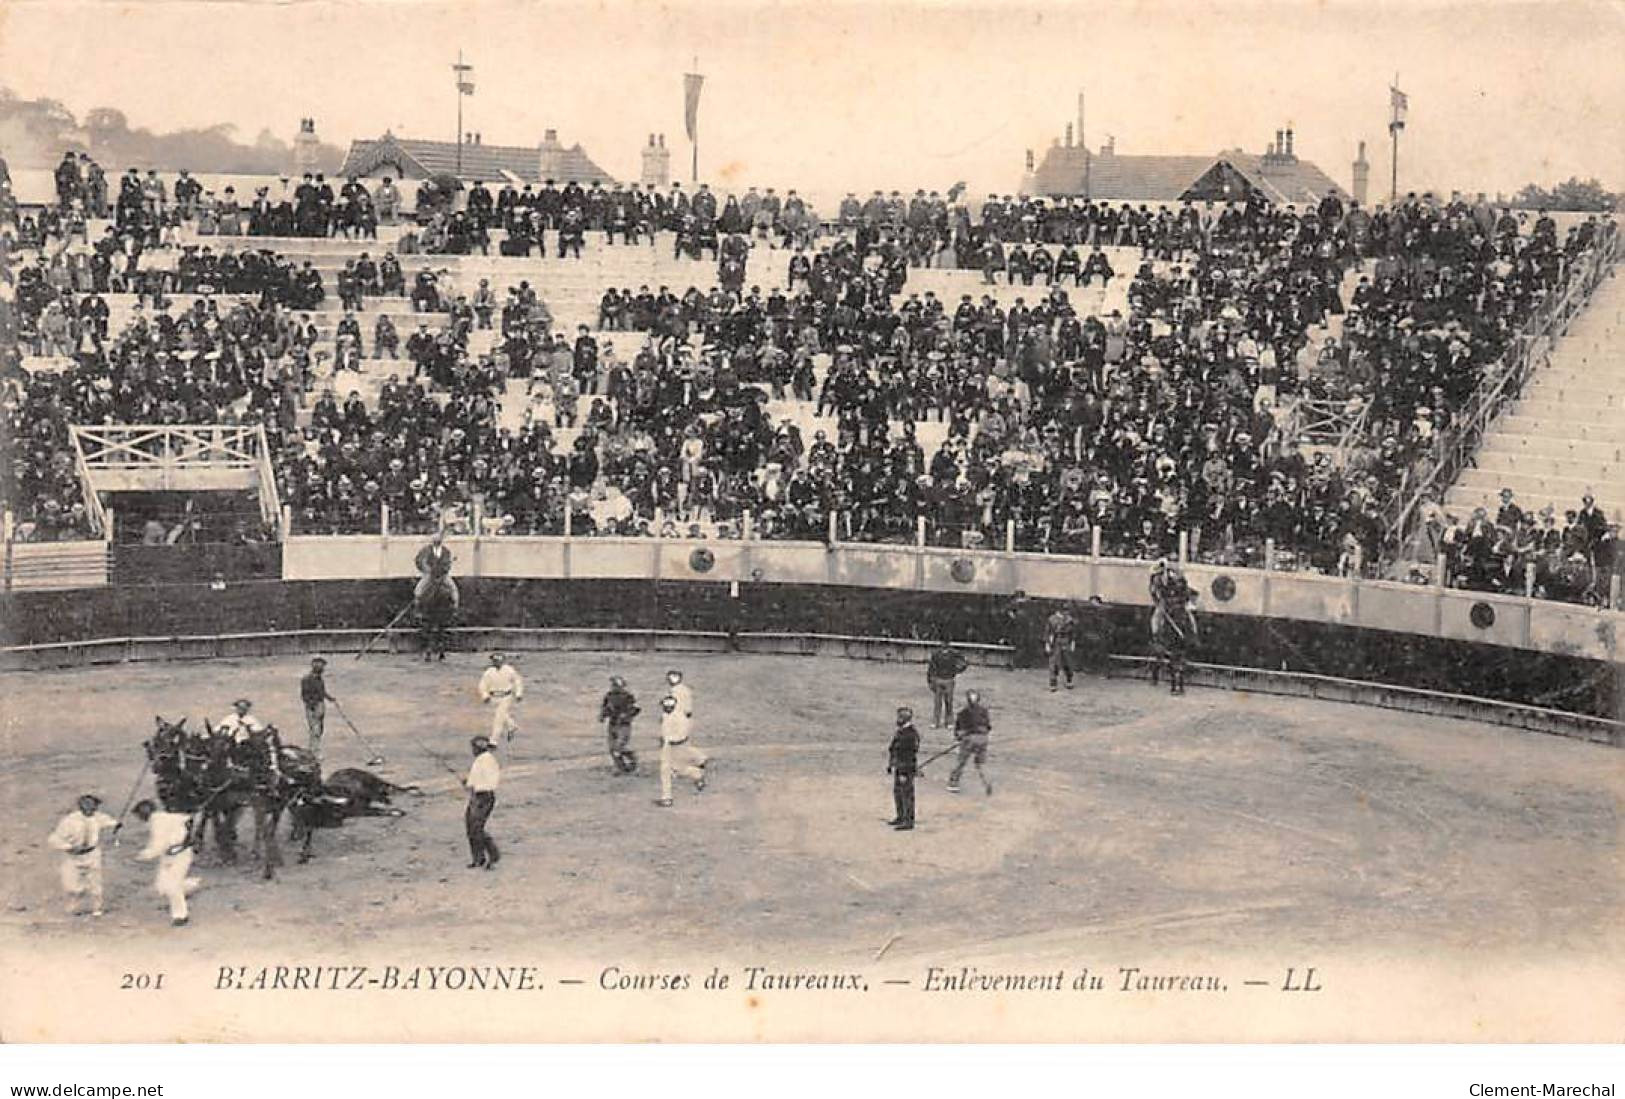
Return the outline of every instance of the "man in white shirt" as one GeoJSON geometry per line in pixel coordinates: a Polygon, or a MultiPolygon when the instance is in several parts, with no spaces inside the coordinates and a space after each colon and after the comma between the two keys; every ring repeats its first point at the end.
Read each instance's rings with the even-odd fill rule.
{"type": "Polygon", "coordinates": [[[707,756],[691,743],[689,717],[683,712],[680,701],[672,693],[661,699],[661,756],[659,765],[661,786],[661,795],[656,804],[662,807],[670,807],[672,803],[672,777],[679,774],[694,781],[696,793],[704,790],[706,783],[707,756]]]}
{"type": "Polygon", "coordinates": [[[139,819],[148,822],[150,830],[147,847],[136,857],[144,861],[157,861],[154,889],[169,902],[172,926],[185,926],[189,921],[187,895],[199,888],[199,879],[189,876],[193,858],[191,818],[189,814],[158,810],[152,800],[143,800],[132,809],[139,819]]]}
{"type": "Polygon", "coordinates": [[[233,703],[233,711],[217,723],[217,730],[231,736],[237,742],[246,741],[252,733],[264,731],[265,725],[251,712],[252,702],[246,698],[240,698],[233,703]]]}
{"type": "Polygon", "coordinates": [[[490,740],[494,743],[505,738],[510,744],[517,727],[512,715],[513,706],[523,698],[523,681],[519,674],[505,659],[502,653],[492,653],[489,659],[490,666],[485,670],[479,682],[479,691],[482,704],[494,703],[490,740]]]}
{"type": "Polygon", "coordinates": [[[476,736],[470,741],[474,759],[467,777],[462,783],[470,795],[465,812],[465,828],[472,858],[467,867],[494,870],[501,857],[497,846],[486,831],[486,825],[494,809],[497,789],[500,782],[500,768],[491,741],[483,736],[476,736]]]}
{"type": "Polygon", "coordinates": [[[64,854],[60,869],[62,886],[68,897],[68,911],[70,915],[82,915],[81,899],[88,894],[91,903],[90,914],[99,918],[104,911],[101,841],[102,832],[110,830],[115,836],[121,825],[112,817],[100,811],[101,800],[93,794],[85,794],[78,799],[77,809],[63,817],[48,838],[48,845],[64,854]]]}

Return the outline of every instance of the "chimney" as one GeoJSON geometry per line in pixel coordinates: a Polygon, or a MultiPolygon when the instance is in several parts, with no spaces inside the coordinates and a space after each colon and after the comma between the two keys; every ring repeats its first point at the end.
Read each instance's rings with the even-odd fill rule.
{"type": "Polygon", "coordinates": [[[1033,149],[1026,150],[1025,163],[1026,171],[1031,174],[1034,170],[1035,160],[1033,149]]]}
{"type": "Polygon", "coordinates": [[[539,164],[538,177],[543,180],[552,179],[563,182],[566,174],[565,151],[559,143],[556,130],[551,128],[544,131],[544,139],[539,148],[539,164]]]}
{"type": "Polygon", "coordinates": [[[1351,193],[1354,200],[1364,206],[1367,200],[1370,166],[1366,158],[1366,144],[1361,140],[1358,144],[1358,155],[1352,166],[1352,184],[1351,193]]]}
{"type": "Polygon", "coordinates": [[[1284,152],[1285,144],[1285,131],[1279,128],[1275,133],[1275,142],[1271,149],[1271,156],[1280,156],[1284,152]]]}
{"type": "Polygon", "coordinates": [[[1115,135],[1108,135],[1107,141],[1101,146],[1099,155],[1105,157],[1113,156],[1115,153],[1115,135]]]}
{"type": "Polygon", "coordinates": [[[642,151],[642,165],[641,182],[646,186],[652,188],[664,188],[670,183],[671,165],[671,155],[664,145],[662,134],[657,145],[657,135],[650,133],[648,146],[642,151]]]}
{"type": "Polygon", "coordinates": [[[1086,148],[1085,127],[1085,101],[1084,92],[1079,90],[1077,106],[1078,114],[1076,132],[1076,145],[1081,148],[1086,148]]]}
{"type": "Polygon", "coordinates": [[[1289,124],[1285,132],[1285,143],[1284,154],[1287,159],[1294,159],[1294,151],[1293,130],[1289,124]]]}
{"type": "Polygon", "coordinates": [[[293,155],[294,162],[293,169],[295,174],[301,176],[306,173],[312,173],[317,170],[320,157],[320,144],[316,134],[314,118],[302,118],[300,122],[300,128],[294,144],[293,155]]]}
{"type": "Polygon", "coordinates": [[[1066,148],[1073,148],[1073,142],[1074,130],[1072,124],[1068,123],[1065,128],[1065,136],[1064,143],[1066,148]]]}

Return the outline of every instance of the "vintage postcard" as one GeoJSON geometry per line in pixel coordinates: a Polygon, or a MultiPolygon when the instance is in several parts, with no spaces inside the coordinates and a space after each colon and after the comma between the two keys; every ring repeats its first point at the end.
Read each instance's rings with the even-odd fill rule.
{"type": "Polygon", "coordinates": [[[1138,3],[7,0],[0,4],[0,478],[5,517],[0,640],[0,1038],[8,1042],[1615,1042],[1625,1033],[1625,723],[1619,518],[1625,506],[1625,304],[1616,213],[1625,175],[1625,8],[1614,2],[1138,3]]]}

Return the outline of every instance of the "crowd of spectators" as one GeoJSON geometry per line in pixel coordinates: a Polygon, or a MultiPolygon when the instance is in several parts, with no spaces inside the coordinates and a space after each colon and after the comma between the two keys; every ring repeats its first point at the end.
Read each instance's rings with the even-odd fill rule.
{"type": "MultiPolygon", "coordinates": [[[[1475,388],[1604,230],[1587,221],[1559,239],[1550,218],[1523,219],[1480,203],[1409,201],[1372,213],[1332,198],[1303,211],[1257,200],[1214,207],[991,199],[978,210],[931,195],[843,203],[835,233],[814,243],[816,218],[793,194],[676,198],[635,188],[470,189],[459,208],[431,202],[422,238],[461,236],[471,249],[551,234],[576,250],[585,231],[636,243],[666,232],[678,254],[714,255],[722,278],[714,289],[605,288],[597,332],[560,333],[530,285],[447,294],[427,271],[408,284],[395,257],[350,259],[339,289],[346,308],[360,311],[364,294],[402,293],[440,321],[405,340],[403,365],[371,405],[318,370],[315,329],[296,314],[321,299],[295,296],[302,277],[261,252],[252,277],[206,248],[185,251],[164,285],[246,295],[232,305],[208,294],[173,318],[167,310],[109,335],[94,273],[84,295],[43,256],[16,296],[24,324],[65,300],[82,326],[71,349],[78,365],[58,375],[7,373],[7,406],[19,434],[14,506],[71,515],[77,501],[66,422],[263,421],[278,457],[279,488],[300,532],[376,531],[386,504],[395,530],[429,529],[447,513],[497,532],[648,534],[823,538],[833,511],[842,539],[908,542],[923,525],[931,543],[1082,553],[1161,557],[1185,535],[1198,559],[1256,565],[1272,543],[1280,563],[1332,573],[1369,569],[1380,557],[1385,514],[1475,388]],[[909,269],[944,260],[1034,290],[1006,308],[990,295],[951,302],[908,290],[909,269]],[[1349,462],[1301,449],[1291,409],[1304,396],[1345,403],[1362,429],[1349,462]],[[787,287],[744,287],[752,236],[795,248],[787,287]],[[1071,294],[1086,278],[1126,280],[1128,311],[1079,315],[1071,294]],[[832,425],[803,440],[798,418],[769,414],[771,403],[810,402],[832,425]],[[535,399],[517,428],[502,425],[502,395],[521,383],[535,399]],[[470,354],[471,333],[495,327],[493,351],[470,354]],[[1344,275],[1362,261],[1371,269],[1344,303],[1344,275]],[[1342,341],[1315,338],[1331,316],[1344,317],[1342,341]],[[34,310],[37,286],[56,291],[34,310]]],[[[1442,518],[1441,545],[1461,546],[1459,580],[1477,586],[1505,562],[1469,524],[1442,518]]],[[[320,198],[292,203],[295,230],[332,234],[337,206],[320,198]]],[[[134,200],[109,232],[129,250],[146,248],[134,200]]],[[[379,327],[371,352],[395,358],[402,341],[379,327]]],[[[1606,525],[1584,548],[1592,565],[1609,553],[1606,525]]],[[[363,352],[359,323],[349,314],[341,337],[363,352]]]]}
{"type": "Polygon", "coordinates": [[[1494,516],[1486,506],[1474,507],[1470,514],[1450,513],[1435,505],[1426,508],[1425,531],[1429,548],[1443,559],[1450,587],[1608,606],[1615,580],[1625,562],[1618,553],[1619,520],[1610,520],[1589,492],[1583,496],[1578,506],[1559,512],[1549,503],[1537,512],[1519,506],[1512,489],[1503,489],[1494,516]]]}

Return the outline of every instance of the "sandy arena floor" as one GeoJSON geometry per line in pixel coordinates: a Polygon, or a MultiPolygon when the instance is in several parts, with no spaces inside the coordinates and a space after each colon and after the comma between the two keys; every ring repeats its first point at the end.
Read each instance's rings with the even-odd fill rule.
{"type": "MultiPolygon", "coordinates": [[[[930,749],[949,740],[931,728],[922,667],[791,657],[523,653],[527,693],[492,829],[506,856],[496,873],[465,870],[461,790],[420,745],[467,766],[467,738],[489,722],[474,693],[482,657],[460,653],[433,667],[403,657],[334,658],[329,688],[386,758],[378,774],[425,787],[401,819],[363,819],[317,835],[315,859],[263,884],[251,864],[225,868],[208,852],[191,927],[172,931],[136,853],[146,830],[132,818],[124,846],[108,852],[109,914],[97,921],[63,915],[46,834],[83,789],[99,792],[115,814],[137,770],[154,715],[218,718],[243,693],[295,743],[305,739],[296,690],[304,659],[155,664],[3,677],[5,770],[0,775],[0,944],[10,961],[64,956],[109,966],[249,963],[276,951],[351,957],[452,948],[461,955],[644,960],[673,957],[921,966],[941,961],[1156,956],[1430,957],[1456,960],[1616,957],[1621,944],[1620,810],[1625,779],[1619,752],[1560,738],[1356,707],[1199,690],[1179,699],[1139,682],[1082,680],[1074,692],[1048,693],[1041,672],[972,671],[960,685],[981,687],[993,708],[992,798],[971,780],[956,797],[943,789],[951,757],[934,763],[920,786],[920,829],[894,834],[884,756],[896,704],[914,705],[930,749]],[[674,810],[655,807],[654,740],[661,674],[679,661],[696,693],[696,742],[713,756],[711,787],[700,795],[680,786],[674,810]],[[635,729],[640,775],[613,774],[594,715],[613,672],[626,675],[645,710],[635,729]]],[[[329,709],[327,766],[361,766],[368,755],[329,709]]]]}

